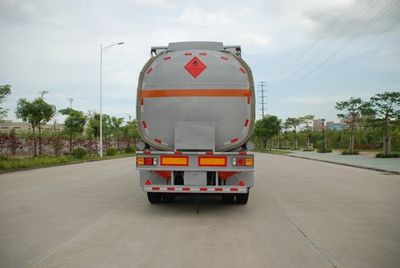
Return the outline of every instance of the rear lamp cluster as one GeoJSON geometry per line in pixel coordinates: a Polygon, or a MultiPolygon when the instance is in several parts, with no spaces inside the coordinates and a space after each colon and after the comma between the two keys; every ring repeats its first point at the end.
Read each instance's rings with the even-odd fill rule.
{"type": "Polygon", "coordinates": [[[254,164],[254,159],[251,157],[236,157],[232,158],[232,165],[235,166],[253,166],[254,164]]]}
{"type": "Polygon", "coordinates": [[[137,157],[137,166],[154,166],[158,164],[158,159],[155,157],[137,157]]]}

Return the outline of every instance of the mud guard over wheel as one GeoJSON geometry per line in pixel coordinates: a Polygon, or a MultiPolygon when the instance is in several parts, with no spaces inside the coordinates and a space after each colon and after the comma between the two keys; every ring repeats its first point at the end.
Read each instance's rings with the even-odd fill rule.
{"type": "Polygon", "coordinates": [[[247,204],[249,196],[249,192],[248,192],[244,194],[237,194],[236,197],[236,203],[240,205],[244,205],[247,204]]]}
{"type": "Polygon", "coordinates": [[[159,193],[147,192],[148,201],[152,204],[156,204],[161,202],[161,194],[159,193]]]}

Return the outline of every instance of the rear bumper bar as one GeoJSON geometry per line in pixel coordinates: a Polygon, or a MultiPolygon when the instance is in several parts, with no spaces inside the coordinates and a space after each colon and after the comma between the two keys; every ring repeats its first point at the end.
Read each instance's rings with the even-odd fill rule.
{"type": "Polygon", "coordinates": [[[150,185],[148,186],[144,186],[144,192],[152,192],[175,193],[201,193],[220,194],[225,193],[223,194],[232,193],[230,194],[239,193],[248,193],[248,187],[242,186],[188,186],[160,185],[150,185]]]}

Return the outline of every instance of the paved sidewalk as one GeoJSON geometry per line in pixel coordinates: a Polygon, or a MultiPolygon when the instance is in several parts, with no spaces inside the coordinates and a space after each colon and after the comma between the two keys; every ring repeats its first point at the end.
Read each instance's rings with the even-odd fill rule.
{"type": "Polygon", "coordinates": [[[357,167],[371,169],[380,171],[384,171],[398,173],[400,174],[400,158],[391,158],[387,159],[381,158],[376,158],[370,155],[342,155],[337,152],[327,153],[306,152],[300,151],[296,151],[287,155],[289,156],[317,160],[327,162],[340,164],[357,167]]]}

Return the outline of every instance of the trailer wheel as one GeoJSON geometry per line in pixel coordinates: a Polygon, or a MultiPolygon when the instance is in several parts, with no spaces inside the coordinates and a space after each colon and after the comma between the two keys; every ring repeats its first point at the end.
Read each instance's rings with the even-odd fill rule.
{"type": "Polygon", "coordinates": [[[245,194],[237,194],[236,196],[236,200],[237,204],[243,205],[247,204],[249,196],[249,192],[245,194]]]}
{"type": "Polygon", "coordinates": [[[166,203],[173,203],[175,199],[175,195],[173,194],[163,194],[162,197],[163,202],[166,203]]]}
{"type": "Polygon", "coordinates": [[[161,202],[161,194],[159,193],[147,192],[148,201],[152,204],[156,204],[161,202]]]}
{"type": "Polygon", "coordinates": [[[222,202],[226,204],[230,204],[234,203],[234,195],[232,194],[223,194],[222,197],[222,202]]]}

